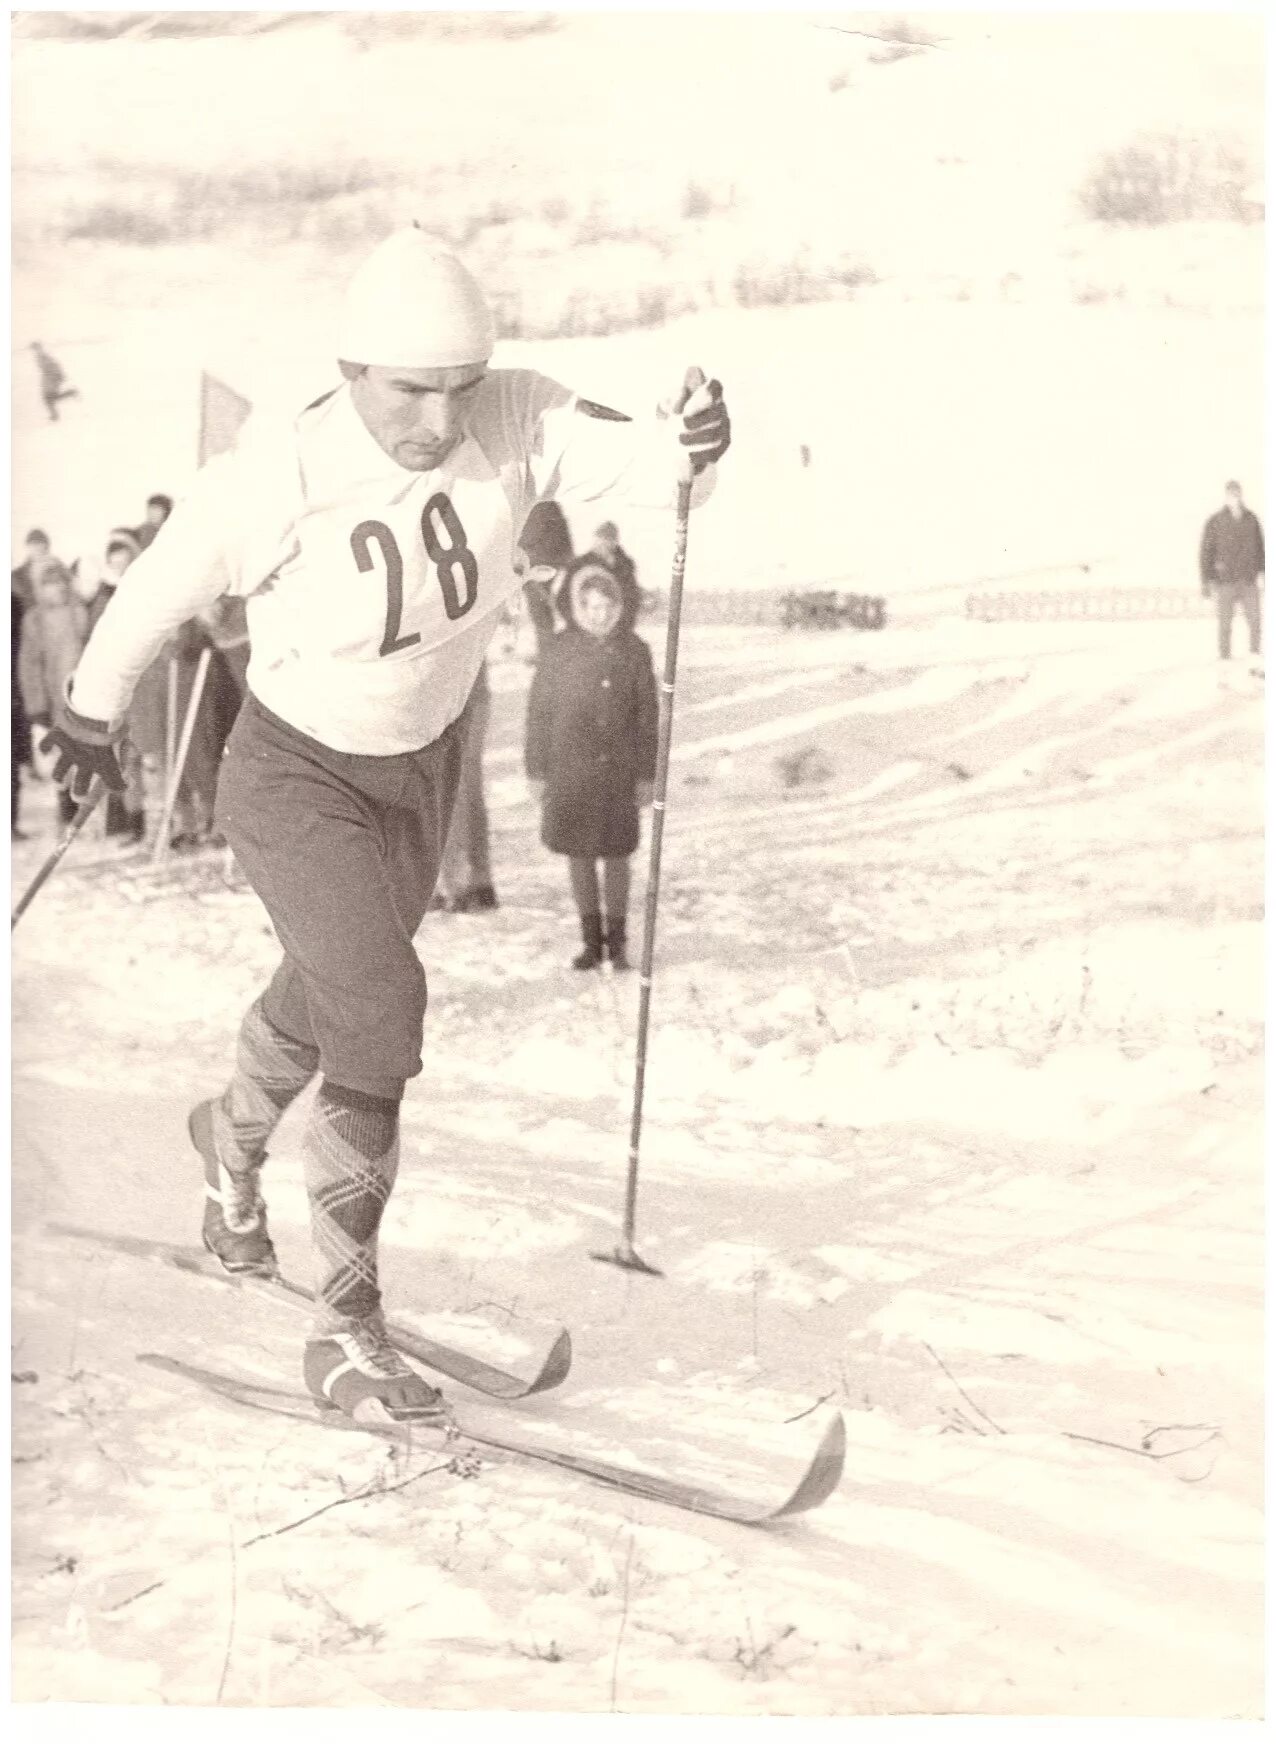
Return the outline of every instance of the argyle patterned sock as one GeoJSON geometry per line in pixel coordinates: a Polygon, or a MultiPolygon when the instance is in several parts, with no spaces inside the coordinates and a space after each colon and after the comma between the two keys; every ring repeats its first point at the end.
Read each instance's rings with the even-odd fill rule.
{"type": "Polygon", "coordinates": [[[380,1221],[396,1177],[399,1153],[398,1103],[345,1089],[325,1079],[318,1090],[303,1143],[303,1159],[310,1202],[316,1309],[312,1332],[317,1335],[339,1332],[381,1313],[376,1251],[380,1221]]]}
{"type": "Polygon", "coordinates": [[[282,1035],[266,1020],[260,996],[251,1006],[242,1023],[237,1044],[236,1070],[225,1092],[213,1103],[213,1136],[219,1158],[229,1172],[242,1174],[258,1167],[264,1158],[267,1143],[283,1112],[309,1082],[318,1067],[318,1050],[282,1035]]]}

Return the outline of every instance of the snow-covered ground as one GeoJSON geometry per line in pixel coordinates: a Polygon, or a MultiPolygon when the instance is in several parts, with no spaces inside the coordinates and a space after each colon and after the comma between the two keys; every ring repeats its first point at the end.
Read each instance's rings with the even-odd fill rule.
{"type": "MultiPolygon", "coordinates": [[[[433,990],[425,1071],[404,1107],[405,1164],[386,1224],[386,1276],[393,1307],[512,1357],[569,1323],[577,1364],[564,1388],[510,1418],[527,1435],[756,1489],[785,1491],[832,1406],[848,1419],[847,1474],[827,1506],[781,1532],[746,1532],[510,1463],[461,1478],[422,1455],[220,1407],[132,1362],[150,1349],[285,1384],[295,1381],[300,1334],[289,1313],[44,1231],[46,1218],[175,1241],[195,1238],[198,1179],[182,1134],[187,1104],[224,1077],[237,1015],[273,962],[273,942],[257,901],[208,873],[164,892],[101,874],[101,844],[77,848],[15,937],[15,1689],[18,1699],[651,1711],[1117,1713],[1248,1717],[1261,1712],[1261,702],[1242,679],[1220,688],[1205,623],[993,628],[952,621],[880,633],[795,636],[689,628],[682,662],[640,1203],[640,1245],[667,1277],[630,1277],[588,1259],[616,1235],[625,1157],[637,979],[576,977],[565,873],[540,847],[517,773],[525,668],[500,665],[490,755],[501,912],[427,921],[420,942],[433,990]],[[811,778],[786,786],[783,759],[806,749],[811,778]]],[[[268,1168],[272,1220],[287,1268],[305,1275],[305,1200],[292,1116],[268,1168]]],[[[34,791],[13,875],[20,887],[49,844],[53,799],[34,791]]]]}

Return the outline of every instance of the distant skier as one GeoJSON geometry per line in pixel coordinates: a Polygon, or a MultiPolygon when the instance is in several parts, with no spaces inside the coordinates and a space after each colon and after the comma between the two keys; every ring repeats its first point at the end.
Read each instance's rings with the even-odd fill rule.
{"type": "Polygon", "coordinates": [[[1251,656],[1261,653],[1261,593],[1265,572],[1264,537],[1259,519],[1244,503],[1241,485],[1233,479],[1225,484],[1225,505],[1207,520],[1202,535],[1199,558],[1202,593],[1214,598],[1217,614],[1219,658],[1230,661],[1232,626],[1236,607],[1240,605],[1248,626],[1251,656]]]}
{"type": "Polygon", "coordinates": [[[42,397],[50,420],[55,422],[59,419],[58,404],[65,399],[79,396],[79,390],[68,385],[64,369],[44,348],[39,341],[31,343],[40,377],[42,397]]]}
{"type": "MultiPolygon", "coordinates": [[[[81,795],[95,776],[122,789],[116,749],[135,680],[181,624],[228,591],[247,599],[250,685],[223,764],[217,814],[240,867],[264,901],[284,957],[240,1027],[236,1068],[225,1092],[193,1110],[189,1128],[205,1166],[204,1242],[230,1272],[275,1272],[259,1173],[278,1119],[318,1072],[321,1079],[301,1144],[315,1256],[315,1323],[304,1352],[304,1379],[315,1398],[353,1415],[370,1402],[387,1421],[439,1420],[445,1403],[389,1342],[381,1311],[376,1241],[399,1161],[399,1111],[407,1081],[420,1072],[427,979],[412,942],[433,891],[458,781],[471,694],[486,649],[519,585],[513,546],[534,502],[557,495],[672,506],[681,464],[702,471],[726,451],[731,432],[719,385],[689,374],[664,416],[627,420],[529,369],[489,370],[495,328],[483,294],[462,264],[416,229],[384,241],[353,276],[337,349],[343,383],[289,421],[250,418],[233,447],[208,463],[151,548],[131,568],[93,633],[48,744],[60,751],[55,777],[81,795]]],[[[701,472],[696,503],[712,486],[701,472]]]]}
{"type": "Polygon", "coordinates": [[[639,811],[650,806],[657,745],[657,695],[650,650],[632,629],[638,608],[636,583],[591,554],[582,556],[568,571],[558,599],[567,624],[541,657],[529,697],[525,754],[526,770],[534,792],[543,802],[541,837],[548,850],[567,857],[572,891],[580,918],[583,947],[572,966],[581,972],[600,967],[605,953],[614,969],[627,969],[627,913],[630,884],[629,860],[639,844],[639,811]]]}

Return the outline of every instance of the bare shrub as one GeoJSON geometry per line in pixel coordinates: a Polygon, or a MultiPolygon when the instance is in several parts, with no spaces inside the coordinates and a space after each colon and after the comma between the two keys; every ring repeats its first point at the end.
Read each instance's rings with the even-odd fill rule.
{"type": "Polygon", "coordinates": [[[357,242],[369,233],[377,235],[385,220],[381,211],[333,216],[331,224],[322,222],[328,205],[375,194],[385,186],[384,172],[358,162],[347,164],[264,164],[216,170],[175,170],[162,177],[135,171],[126,166],[107,167],[114,193],[86,203],[73,203],[60,228],[66,239],[109,241],[139,246],[208,241],[238,229],[267,228],[275,240],[321,235],[357,242]]]}
{"type": "Polygon", "coordinates": [[[1158,226],[1184,221],[1221,220],[1242,222],[1250,217],[1245,192],[1251,174],[1244,153],[1222,141],[1169,134],[1142,135],[1100,156],[1079,192],[1080,205],[1088,218],[1107,225],[1158,226]]]}
{"type": "Polygon", "coordinates": [[[735,205],[735,188],[716,189],[696,179],[691,179],[684,186],[681,203],[681,213],[684,220],[693,221],[710,218],[716,214],[730,211],[735,205]]]}
{"type": "Polygon", "coordinates": [[[788,261],[773,262],[765,260],[747,261],[738,265],[731,280],[736,302],[744,308],[767,306],[787,306],[836,300],[853,296],[859,288],[875,284],[877,277],[871,268],[861,262],[842,259],[813,265],[805,255],[788,261]]]}
{"type": "Polygon", "coordinates": [[[62,235],[69,241],[104,241],[138,247],[152,246],[173,241],[173,232],[168,216],[140,203],[107,199],[90,203],[78,208],[68,219],[62,235]]]}

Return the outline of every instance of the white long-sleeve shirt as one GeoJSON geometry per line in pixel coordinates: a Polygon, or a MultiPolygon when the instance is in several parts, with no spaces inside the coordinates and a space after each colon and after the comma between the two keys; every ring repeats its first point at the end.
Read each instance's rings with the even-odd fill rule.
{"type": "MultiPolygon", "coordinates": [[[[618,420],[532,370],[490,370],[475,393],[461,441],[437,469],[419,473],[401,468],[370,436],[344,385],[287,422],[250,418],[234,447],[205,466],[156,539],[130,568],[96,627],[71,684],[71,705],[82,715],[115,723],[124,715],[139,677],[179,625],[227,593],[245,598],[251,647],[247,684],[259,701],[291,725],[336,751],[384,756],[423,748],[460,716],[503,607],[519,587],[513,552],[525,519],[538,499],[617,497],[656,509],[673,503],[681,450],[676,419],[618,420]]],[[[712,490],[712,469],[696,478],[696,504],[712,490]]]]}

